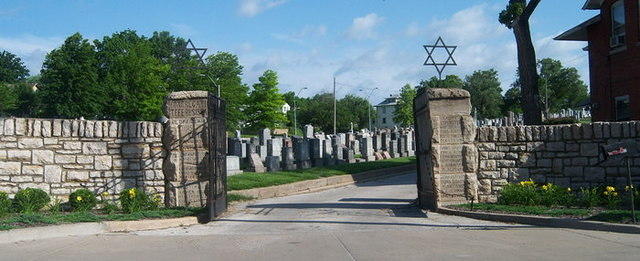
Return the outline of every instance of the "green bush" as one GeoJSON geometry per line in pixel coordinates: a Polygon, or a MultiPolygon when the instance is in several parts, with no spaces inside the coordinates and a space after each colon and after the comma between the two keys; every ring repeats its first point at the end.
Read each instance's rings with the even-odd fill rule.
{"type": "Polygon", "coordinates": [[[21,190],[16,193],[14,200],[14,204],[17,211],[21,213],[28,213],[37,212],[45,206],[50,202],[50,198],[46,192],[40,189],[32,188],[26,188],[28,189],[21,190]]]}
{"type": "Polygon", "coordinates": [[[575,124],[580,122],[576,119],[574,118],[565,117],[567,118],[560,118],[548,119],[543,122],[543,125],[554,125],[571,124],[575,124]]]}
{"type": "Polygon", "coordinates": [[[587,189],[581,188],[581,189],[577,196],[577,205],[581,207],[591,208],[594,207],[601,205],[602,200],[601,199],[600,195],[599,188],[593,188],[587,189]]]}
{"type": "Polygon", "coordinates": [[[532,181],[525,181],[515,184],[509,184],[503,187],[498,198],[498,203],[504,205],[521,205],[530,206],[539,205],[541,200],[538,191],[536,184],[532,181]]]}
{"type": "Polygon", "coordinates": [[[9,213],[11,209],[11,206],[12,202],[7,193],[3,192],[0,192],[0,217],[5,215],[9,213]]]}
{"type": "Polygon", "coordinates": [[[570,206],[574,205],[575,198],[573,194],[571,194],[571,190],[567,188],[563,188],[553,184],[547,184],[542,186],[541,186],[539,191],[540,195],[540,204],[546,206],[570,206]]]}
{"type": "Polygon", "coordinates": [[[144,210],[152,210],[158,208],[159,204],[158,200],[150,197],[147,193],[137,188],[133,188],[122,191],[119,196],[119,200],[123,211],[127,213],[131,213],[138,212],[144,210]]]}
{"type": "Polygon", "coordinates": [[[69,202],[74,211],[88,211],[93,209],[97,204],[97,200],[96,195],[92,192],[86,189],[79,189],[70,194],[69,198],[69,202]]]}

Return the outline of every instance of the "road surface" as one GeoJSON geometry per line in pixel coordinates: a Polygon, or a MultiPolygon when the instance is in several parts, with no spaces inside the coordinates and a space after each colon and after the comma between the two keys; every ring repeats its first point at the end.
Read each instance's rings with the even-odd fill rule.
{"type": "Polygon", "coordinates": [[[423,212],[411,205],[411,201],[416,197],[415,174],[401,176],[309,194],[262,200],[238,206],[235,212],[213,223],[188,227],[122,234],[112,234],[83,237],[71,237],[0,245],[0,260],[261,260],[522,260],[640,260],[640,236],[636,235],[564,229],[534,227],[523,225],[490,222],[423,212]]]}

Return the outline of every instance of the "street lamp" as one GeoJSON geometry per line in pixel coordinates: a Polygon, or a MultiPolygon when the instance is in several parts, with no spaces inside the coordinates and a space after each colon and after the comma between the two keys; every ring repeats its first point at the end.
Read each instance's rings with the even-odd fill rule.
{"type": "Polygon", "coordinates": [[[303,87],[305,88],[300,89],[296,95],[296,96],[293,97],[294,113],[294,135],[297,135],[297,109],[296,100],[298,96],[299,98],[300,93],[304,90],[308,89],[307,87],[303,87]]]}
{"type": "MultiPolygon", "coordinates": [[[[371,105],[370,103],[368,107],[367,105],[368,113],[368,121],[369,131],[373,130],[372,129],[371,115],[370,111],[371,105]]],[[[371,89],[370,93],[366,96],[366,100],[370,102],[369,99],[375,90],[379,90],[378,89],[376,86],[375,88],[371,89]]],[[[365,89],[361,89],[358,91],[365,91],[365,89]]]]}
{"type": "Polygon", "coordinates": [[[212,82],[214,86],[217,90],[217,97],[220,98],[221,92],[220,88],[216,83],[213,78],[208,75],[204,74],[199,74],[199,76],[206,77],[212,82]]]}

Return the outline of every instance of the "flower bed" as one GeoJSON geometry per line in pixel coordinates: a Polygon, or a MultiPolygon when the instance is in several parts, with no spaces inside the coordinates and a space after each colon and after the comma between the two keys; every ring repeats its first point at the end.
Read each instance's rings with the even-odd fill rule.
{"type": "MultiPolygon", "coordinates": [[[[609,222],[632,223],[631,204],[633,196],[636,209],[640,208],[640,191],[632,186],[627,186],[623,188],[618,188],[611,186],[604,186],[589,188],[582,188],[575,190],[558,186],[553,184],[537,184],[532,181],[522,181],[522,182],[505,186],[500,193],[497,203],[466,204],[451,206],[456,209],[503,213],[509,213],[576,218],[609,222]]],[[[636,219],[640,220],[640,213],[636,213],[636,219]]]]}

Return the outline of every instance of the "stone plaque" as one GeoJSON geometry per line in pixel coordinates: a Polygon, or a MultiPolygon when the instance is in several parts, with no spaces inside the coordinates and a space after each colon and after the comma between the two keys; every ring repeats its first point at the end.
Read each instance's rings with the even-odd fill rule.
{"type": "Polygon", "coordinates": [[[439,117],[439,138],[440,136],[439,142],[443,144],[454,144],[463,142],[463,137],[461,121],[461,117],[457,116],[451,116],[449,117],[439,117]]]}
{"type": "Polygon", "coordinates": [[[463,172],[464,168],[463,167],[463,146],[459,145],[441,145],[443,146],[438,146],[439,150],[438,169],[440,173],[454,173],[463,172]]]}

